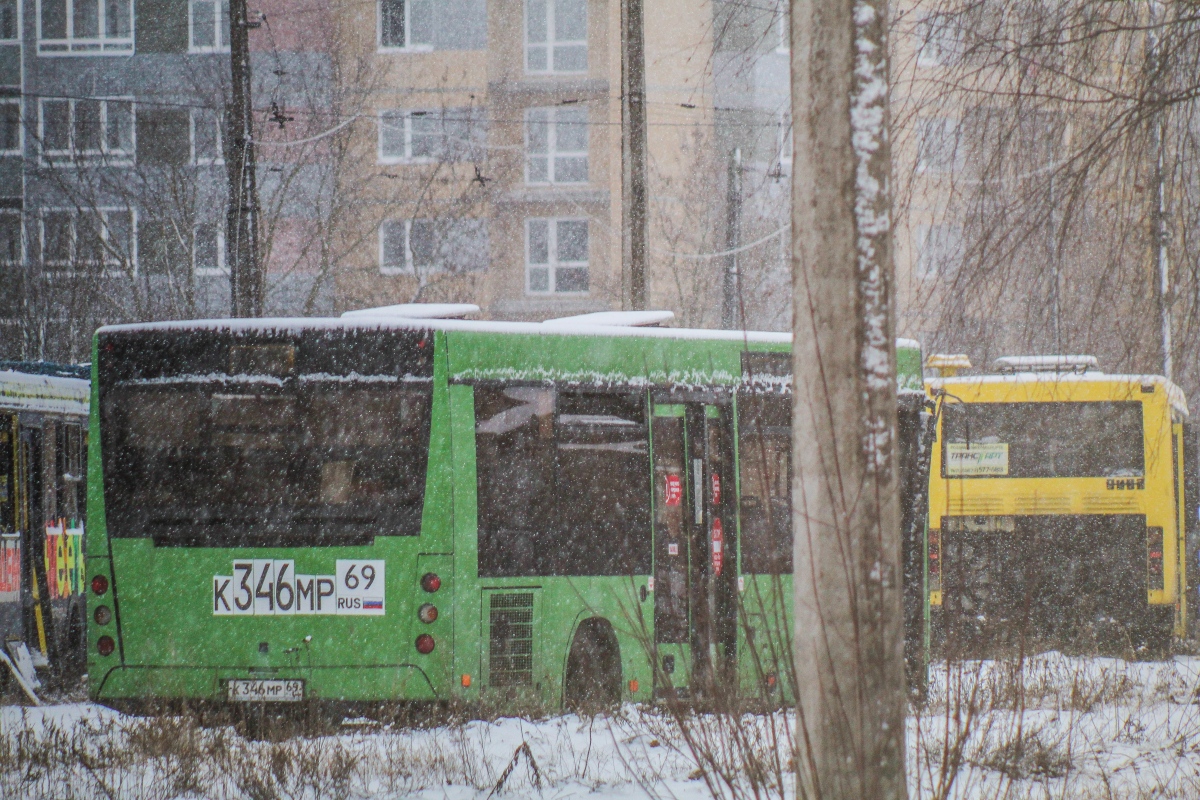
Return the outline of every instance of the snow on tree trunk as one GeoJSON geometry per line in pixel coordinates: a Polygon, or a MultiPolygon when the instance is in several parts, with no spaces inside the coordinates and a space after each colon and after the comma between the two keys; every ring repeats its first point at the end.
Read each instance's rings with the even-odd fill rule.
{"type": "Polygon", "coordinates": [[[896,407],[887,102],[886,3],[882,0],[796,0],[792,6],[792,83],[794,118],[793,253],[796,402],[794,413],[795,642],[798,682],[799,796],[811,798],[905,798],[903,632],[900,598],[900,531],[894,451],[896,407]]]}

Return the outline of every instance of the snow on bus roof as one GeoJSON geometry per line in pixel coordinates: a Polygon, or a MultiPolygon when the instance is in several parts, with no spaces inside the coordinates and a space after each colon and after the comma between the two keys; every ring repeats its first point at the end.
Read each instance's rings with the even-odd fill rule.
{"type": "Polygon", "coordinates": [[[590,336],[735,341],[771,344],[791,344],[791,333],[731,330],[616,326],[558,321],[551,325],[539,323],[445,319],[419,319],[390,316],[364,316],[337,318],[290,318],[212,319],[125,324],[102,327],[97,333],[145,331],[221,330],[233,332],[269,331],[285,333],[352,328],[363,329],[413,329],[464,332],[528,334],[554,336],[590,336]]]}
{"type": "Polygon", "coordinates": [[[1185,393],[1177,385],[1160,375],[1112,374],[1099,371],[1085,372],[1021,372],[1013,373],[958,376],[942,378],[930,378],[925,380],[932,391],[952,384],[965,385],[992,384],[1050,383],[1124,383],[1130,385],[1152,385],[1164,387],[1169,401],[1174,407],[1185,415],[1189,414],[1185,393]]]}
{"type": "Polygon", "coordinates": [[[0,370],[0,409],[87,416],[89,407],[90,385],[89,380],[48,375],[33,374],[9,370],[0,370]]]}
{"type": "MultiPolygon", "coordinates": [[[[386,315],[356,315],[337,318],[273,318],[235,319],[227,318],[123,324],[101,327],[97,333],[142,331],[225,330],[232,332],[272,331],[290,333],[311,330],[354,328],[383,329],[417,329],[487,333],[655,338],[685,340],[743,341],[758,344],[792,344],[792,333],[716,329],[672,328],[588,323],[585,314],[578,318],[562,318],[541,323],[405,317],[386,315]]],[[[920,349],[920,342],[899,337],[895,342],[898,349],[920,349]]]]}

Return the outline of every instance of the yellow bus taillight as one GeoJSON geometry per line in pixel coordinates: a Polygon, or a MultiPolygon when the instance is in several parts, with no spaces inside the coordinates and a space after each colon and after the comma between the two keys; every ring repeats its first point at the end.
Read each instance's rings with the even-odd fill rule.
{"type": "Polygon", "coordinates": [[[930,529],[928,543],[928,572],[929,592],[941,592],[941,567],[940,546],[941,542],[940,529],[930,529]]]}
{"type": "Polygon", "coordinates": [[[1164,544],[1163,527],[1147,527],[1147,589],[1152,590],[1162,590],[1164,586],[1164,544]]]}

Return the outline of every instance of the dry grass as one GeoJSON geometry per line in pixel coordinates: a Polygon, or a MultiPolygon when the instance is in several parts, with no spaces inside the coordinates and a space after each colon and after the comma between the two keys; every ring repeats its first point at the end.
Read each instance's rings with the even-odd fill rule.
{"type": "MultiPolygon", "coordinates": [[[[194,798],[268,800],[339,798],[581,796],[599,791],[637,796],[688,798],[764,798],[794,796],[791,712],[753,713],[732,707],[701,713],[681,705],[646,708],[627,706],[611,715],[469,720],[424,727],[353,721],[330,735],[296,736],[275,742],[249,741],[230,726],[205,728],[186,715],[136,719],[80,703],[42,709],[0,708],[0,797],[58,800],[194,798]]],[[[1023,661],[972,662],[934,667],[928,705],[910,714],[908,774],[913,798],[1179,798],[1200,796],[1200,707],[1196,706],[1200,660],[1182,659],[1160,664],[1135,664],[1112,660],[1068,658],[1052,654],[1023,661]]]]}

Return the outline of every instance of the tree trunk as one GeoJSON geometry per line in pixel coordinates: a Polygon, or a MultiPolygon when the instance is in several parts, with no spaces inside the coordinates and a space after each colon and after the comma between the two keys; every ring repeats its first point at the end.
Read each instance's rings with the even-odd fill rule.
{"type": "Polygon", "coordinates": [[[900,578],[900,528],[896,471],[896,402],[887,109],[886,0],[793,0],[791,13],[793,114],[794,120],[793,239],[795,409],[793,416],[794,451],[795,614],[799,795],[806,798],[891,800],[905,797],[903,631],[900,578]]]}

